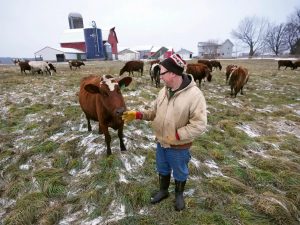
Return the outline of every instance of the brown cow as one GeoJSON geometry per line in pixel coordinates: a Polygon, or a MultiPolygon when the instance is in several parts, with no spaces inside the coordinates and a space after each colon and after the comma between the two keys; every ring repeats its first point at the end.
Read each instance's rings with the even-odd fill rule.
{"type": "Polygon", "coordinates": [[[198,63],[201,63],[207,65],[210,70],[212,71],[212,65],[210,61],[208,60],[203,60],[205,59],[201,60],[198,60],[198,63]]]}
{"type": "Polygon", "coordinates": [[[285,66],[285,70],[288,66],[289,67],[293,70],[294,69],[294,65],[292,61],[290,60],[278,60],[278,70],[280,70],[280,67],[285,66]]]}
{"type": "Polygon", "coordinates": [[[212,66],[212,68],[217,68],[215,69],[219,68],[220,72],[222,70],[222,66],[220,62],[221,61],[214,60],[210,60],[210,62],[212,66]]]}
{"type": "Polygon", "coordinates": [[[104,133],[107,150],[107,155],[111,155],[111,149],[110,145],[111,141],[111,137],[109,133],[108,126],[118,131],[118,136],[120,140],[120,147],[121,151],[127,151],[123,141],[123,129],[124,123],[121,117],[122,113],[126,110],[125,102],[121,93],[120,87],[127,86],[131,83],[132,79],[131,77],[125,77],[116,79],[109,75],[105,75],[101,77],[92,75],[84,78],[81,81],[80,87],[79,98],[80,105],[87,119],[88,125],[88,131],[92,131],[91,127],[90,120],[99,121],[99,132],[100,134],[104,133]]]}
{"type": "Polygon", "coordinates": [[[26,70],[31,71],[31,68],[28,61],[22,61],[18,60],[17,62],[16,60],[16,65],[17,65],[20,67],[21,71],[22,74],[24,72],[26,75],[26,70]]]}
{"type": "Polygon", "coordinates": [[[160,60],[158,59],[156,60],[149,61],[149,62],[152,67],[153,64],[160,63],[160,60]]]}
{"type": "Polygon", "coordinates": [[[300,60],[298,60],[293,63],[294,65],[294,69],[298,69],[296,68],[300,67],[300,60]]]}
{"type": "Polygon", "coordinates": [[[120,71],[120,77],[124,72],[128,72],[128,73],[133,75],[133,73],[134,71],[141,72],[141,76],[143,75],[143,71],[144,63],[143,61],[128,61],[120,71]]]}
{"type": "Polygon", "coordinates": [[[76,60],[72,60],[68,62],[69,64],[70,69],[72,70],[72,67],[75,67],[75,69],[80,68],[80,66],[85,65],[83,61],[76,60]]]}
{"type": "Polygon", "coordinates": [[[211,71],[210,70],[207,65],[200,63],[196,64],[188,64],[187,66],[186,73],[190,74],[194,77],[195,83],[198,79],[199,81],[199,86],[201,89],[201,83],[202,79],[206,79],[210,82],[212,79],[211,71]]]}
{"type": "Polygon", "coordinates": [[[226,75],[225,73],[226,77],[226,85],[228,81],[228,79],[232,71],[238,67],[237,65],[233,65],[231,64],[227,66],[226,69],[226,75]]]}
{"type": "Polygon", "coordinates": [[[231,96],[237,97],[236,96],[239,91],[243,96],[243,89],[244,85],[248,82],[249,76],[248,71],[247,69],[242,67],[238,67],[238,68],[232,70],[232,71],[229,77],[229,83],[231,90],[231,96]],[[234,92],[233,94],[233,90],[234,88],[234,92]]]}

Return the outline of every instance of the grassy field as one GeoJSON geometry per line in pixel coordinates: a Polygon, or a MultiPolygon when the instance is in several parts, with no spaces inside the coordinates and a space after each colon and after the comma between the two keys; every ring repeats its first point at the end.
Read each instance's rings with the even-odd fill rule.
{"type": "MultiPolygon", "coordinates": [[[[177,212],[173,209],[174,199],[174,185],[173,178],[170,189],[171,196],[160,204],[150,205],[150,198],[159,185],[155,168],[155,138],[152,132],[150,122],[142,121],[135,121],[126,125],[124,129],[126,152],[120,152],[117,134],[114,130],[110,130],[112,137],[112,157],[106,157],[104,136],[97,133],[97,122],[92,123],[92,132],[87,132],[87,123],[79,105],[77,95],[81,78],[91,74],[111,74],[117,76],[124,62],[88,62],[80,69],[71,71],[66,64],[57,64],[58,73],[51,75],[22,75],[18,67],[0,65],[0,224],[12,225],[25,224],[92,225],[96,224],[119,225],[147,224],[180,225],[209,224],[263,225],[284,224],[292,225],[300,223],[300,70],[277,70],[277,61],[264,59],[258,60],[222,60],[223,70],[213,71],[213,78],[211,83],[206,82],[201,88],[207,100],[208,120],[207,132],[193,143],[191,151],[190,174],[184,194],[187,208],[183,211],[177,212]],[[250,79],[244,90],[244,95],[237,94],[237,98],[231,98],[229,86],[225,85],[225,67],[229,64],[241,65],[249,69],[250,79]]],[[[135,74],[132,83],[122,91],[128,108],[139,110],[147,108],[158,93],[158,89],[151,85],[149,74],[149,65],[145,64],[144,76],[135,74]]]]}

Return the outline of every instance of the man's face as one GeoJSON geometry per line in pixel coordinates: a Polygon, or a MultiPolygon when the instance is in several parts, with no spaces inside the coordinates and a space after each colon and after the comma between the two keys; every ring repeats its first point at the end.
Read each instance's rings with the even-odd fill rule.
{"type": "Polygon", "coordinates": [[[176,74],[173,74],[175,73],[169,71],[164,67],[161,65],[160,67],[161,71],[160,72],[161,76],[160,74],[160,79],[162,79],[167,87],[172,87],[173,80],[174,76],[176,76],[176,74]]]}

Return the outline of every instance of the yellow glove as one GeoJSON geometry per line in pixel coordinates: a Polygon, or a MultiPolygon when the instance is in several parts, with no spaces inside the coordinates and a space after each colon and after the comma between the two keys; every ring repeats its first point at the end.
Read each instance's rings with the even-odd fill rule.
{"type": "Polygon", "coordinates": [[[122,121],[123,119],[125,123],[129,122],[136,119],[142,119],[142,113],[137,111],[125,111],[122,116],[122,121]]]}

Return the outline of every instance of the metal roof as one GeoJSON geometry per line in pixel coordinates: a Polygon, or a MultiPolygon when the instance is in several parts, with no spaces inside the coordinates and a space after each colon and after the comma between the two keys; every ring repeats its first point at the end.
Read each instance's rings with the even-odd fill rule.
{"type": "Polygon", "coordinates": [[[60,43],[72,43],[85,42],[84,35],[84,29],[82,28],[78,28],[80,29],[70,29],[64,30],[60,40],[60,43]]]}

